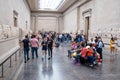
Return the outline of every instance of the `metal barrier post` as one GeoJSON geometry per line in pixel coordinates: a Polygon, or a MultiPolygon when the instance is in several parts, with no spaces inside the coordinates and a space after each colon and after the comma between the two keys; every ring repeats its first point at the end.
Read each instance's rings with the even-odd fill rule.
{"type": "Polygon", "coordinates": [[[2,71],[0,78],[3,78],[4,76],[4,63],[10,59],[10,69],[12,66],[12,59],[11,58],[15,53],[15,60],[17,60],[17,54],[16,54],[18,51],[19,50],[20,52],[20,49],[19,49],[15,52],[5,60],[0,64],[2,70],[1,73],[2,71]]]}

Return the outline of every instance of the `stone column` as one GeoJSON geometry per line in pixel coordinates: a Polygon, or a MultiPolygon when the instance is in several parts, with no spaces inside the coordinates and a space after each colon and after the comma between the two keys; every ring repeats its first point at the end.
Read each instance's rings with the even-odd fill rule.
{"type": "Polygon", "coordinates": [[[64,29],[63,24],[63,16],[59,16],[58,19],[58,24],[59,22],[58,26],[59,24],[58,28],[58,32],[61,32],[59,33],[63,32],[63,27],[64,29]]]}
{"type": "Polygon", "coordinates": [[[35,17],[34,21],[35,19],[34,28],[34,32],[36,32],[37,28],[37,16],[35,16],[35,17]]]}
{"type": "Polygon", "coordinates": [[[61,28],[60,23],[60,17],[56,18],[58,19],[58,31],[60,34],[60,26],[61,28]]]}
{"type": "Polygon", "coordinates": [[[58,32],[59,32],[59,26],[60,28],[59,23],[59,17],[57,15],[56,20],[56,26],[55,31],[58,32]]]}
{"type": "Polygon", "coordinates": [[[35,25],[36,27],[35,20],[35,16],[32,16],[31,19],[31,29],[34,33],[35,29],[35,25]]]}

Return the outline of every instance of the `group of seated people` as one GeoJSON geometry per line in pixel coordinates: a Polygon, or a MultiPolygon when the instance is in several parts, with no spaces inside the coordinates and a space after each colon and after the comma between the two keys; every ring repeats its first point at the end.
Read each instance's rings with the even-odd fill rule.
{"type": "MultiPolygon", "coordinates": [[[[92,67],[97,64],[102,62],[102,54],[99,54],[99,53],[98,49],[99,51],[98,46],[100,45],[96,43],[92,44],[94,43],[88,43],[87,45],[83,42],[78,43],[78,42],[73,41],[72,43],[71,41],[71,48],[72,49],[68,50],[68,57],[72,58],[75,63],[79,65],[81,63],[82,64],[86,64],[92,67]]],[[[101,41],[100,38],[99,40],[101,41]]]]}

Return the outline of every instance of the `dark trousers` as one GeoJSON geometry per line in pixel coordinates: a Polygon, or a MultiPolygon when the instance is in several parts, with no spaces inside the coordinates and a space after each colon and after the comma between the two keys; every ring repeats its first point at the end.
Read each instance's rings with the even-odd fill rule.
{"type": "Polygon", "coordinates": [[[85,64],[86,63],[85,58],[81,57],[80,59],[80,63],[83,64],[85,64]]]}
{"type": "Polygon", "coordinates": [[[94,62],[94,57],[92,56],[87,56],[87,57],[90,62],[88,63],[93,64],[94,62]]]}
{"type": "Polygon", "coordinates": [[[38,48],[36,47],[32,47],[32,58],[34,58],[34,51],[36,55],[36,57],[38,57],[38,51],[37,53],[38,48]]]}
{"type": "Polygon", "coordinates": [[[97,51],[100,55],[100,59],[103,59],[102,52],[102,48],[98,48],[97,51]]]}
{"type": "Polygon", "coordinates": [[[79,54],[77,54],[76,59],[76,63],[80,63],[81,55],[79,54]]]}
{"type": "Polygon", "coordinates": [[[72,58],[71,57],[73,56],[71,56],[74,51],[75,50],[68,50],[68,57],[72,58]]]}
{"type": "Polygon", "coordinates": [[[51,57],[52,57],[52,48],[50,47],[48,47],[48,56],[51,57]]]}
{"type": "Polygon", "coordinates": [[[29,59],[29,48],[24,48],[24,59],[25,61],[29,59]]]}

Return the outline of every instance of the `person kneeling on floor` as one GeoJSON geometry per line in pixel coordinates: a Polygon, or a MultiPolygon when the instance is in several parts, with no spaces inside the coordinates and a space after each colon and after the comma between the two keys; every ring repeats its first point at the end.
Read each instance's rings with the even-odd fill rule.
{"type": "Polygon", "coordinates": [[[88,62],[86,62],[90,65],[89,66],[93,67],[94,65],[94,55],[93,57],[94,52],[92,46],[92,44],[91,44],[85,48],[87,48],[87,50],[86,57],[88,62]]]}
{"type": "Polygon", "coordinates": [[[72,49],[68,50],[68,57],[72,58],[71,57],[71,55],[75,52],[76,52],[77,47],[77,43],[73,41],[71,44],[71,48],[72,49]]]}

